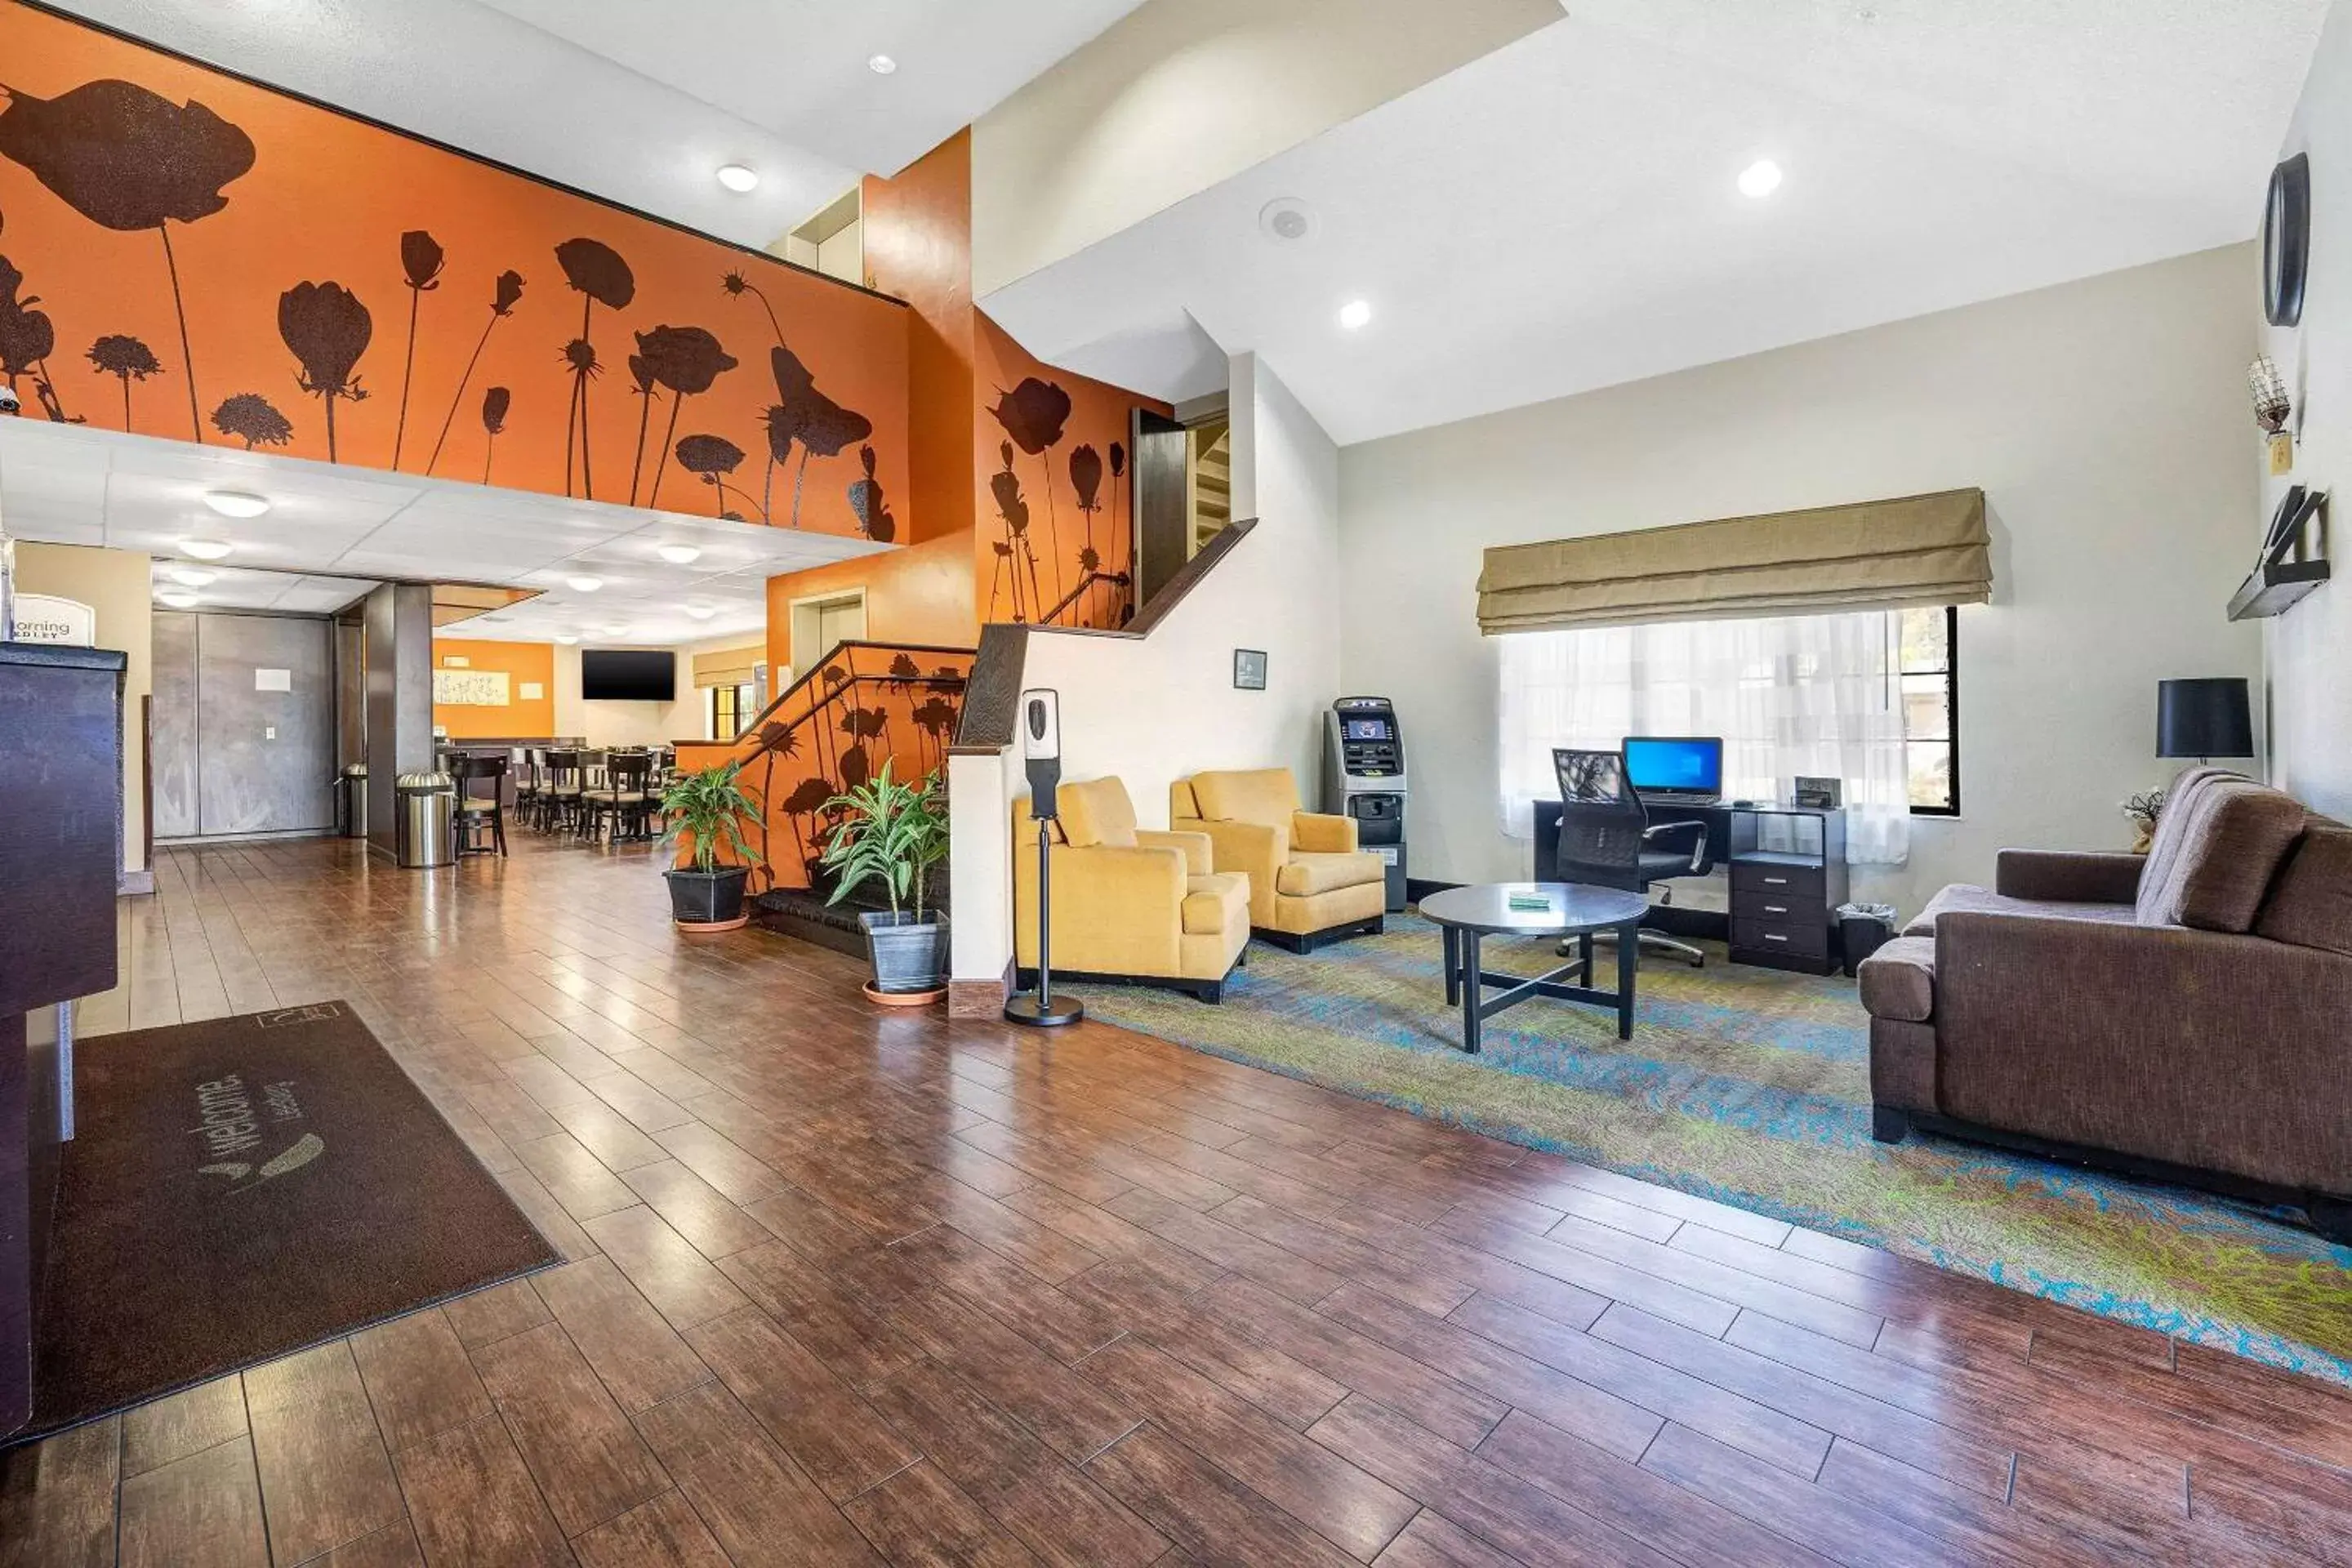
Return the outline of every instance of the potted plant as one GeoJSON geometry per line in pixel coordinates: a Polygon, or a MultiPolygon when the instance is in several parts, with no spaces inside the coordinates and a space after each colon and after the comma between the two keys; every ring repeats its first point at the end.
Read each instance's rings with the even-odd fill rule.
{"type": "Polygon", "coordinates": [[[935,1000],[944,992],[947,923],[940,911],[926,905],[931,870],[948,857],[948,803],[937,771],[918,784],[895,781],[887,760],[874,778],[833,798],[825,809],[846,814],[825,846],[819,863],[838,879],[827,902],[836,904],[866,881],[879,879],[887,892],[890,908],[861,912],[874,977],[866,989],[869,998],[892,1005],[916,1005],[935,1000]]]}
{"type": "Polygon", "coordinates": [[[746,880],[760,858],[744,835],[743,823],[759,819],[761,806],[744,793],[738,781],[740,763],[730,762],[684,774],[664,790],[659,807],[670,822],[662,840],[666,845],[685,838],[690,845],[689,862],[665,872],[672,900],[674,923],[680,929],[700,932],[740,929],[751,918],[744,906],[746,880]],[[730,858],[727,864],[719,860],[722,848],[730,858]]]}

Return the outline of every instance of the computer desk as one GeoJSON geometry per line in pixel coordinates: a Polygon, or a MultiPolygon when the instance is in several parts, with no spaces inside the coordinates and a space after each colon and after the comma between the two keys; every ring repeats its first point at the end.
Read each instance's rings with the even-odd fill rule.
{"type": "MultiPolygon", "coordinates": [[[[1696,805],[1645,800],[1652,826],[1695,820],[1706,826],[1711,860],[1725,867],[1731,891],[1729,913],[1684,908],[1654,909],[1646,923],[1675,934],[1727,941],[1734,963],[1822,975],[1834,972],[1841,961],[1834,910],[1849,898],[1846,857],[1846,825],[1843,811],[1767,803],[1696,805]],[[1799,824],[1792,834],[1800,849],[1764,848],[1776,818],[1808,818],[1819,824],[1817,833],[1799,824]]],[[[1559,801],[1535,802],[1534,880],[1558,881],[1559,801]]]]}

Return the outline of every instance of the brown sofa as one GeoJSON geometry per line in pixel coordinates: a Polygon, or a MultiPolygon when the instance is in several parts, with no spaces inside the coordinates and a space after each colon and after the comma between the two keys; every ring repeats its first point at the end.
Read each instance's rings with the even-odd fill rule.
{"type": "Polygon", "coordinates": [[[2194,769],[2178,780],[2147,855],[2001,851],[1993,889],[1953,885],[1860,967],[1860,995],[1870,1016],[1874,1135],[1897,1142],[1914,1127],[2301,1207],[2330,1239],[2352,1243],[2352,829],[2311,813],[2287,795],[2221,769],[2194,769]]]}

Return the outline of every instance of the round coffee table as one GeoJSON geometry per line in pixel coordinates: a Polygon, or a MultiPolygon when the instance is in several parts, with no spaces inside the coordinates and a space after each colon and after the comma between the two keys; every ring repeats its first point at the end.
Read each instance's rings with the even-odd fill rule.
{"type": "Polygon", "coordinates": [[[1464,1051],[1478,1054],[1482,1021],[1536,995],[1615,1008],[1620,1039],[1631,1038],[1634,1005],[1639,923],[1651,907],[1644,894],[1584,884],[1512,882],[1454,887],[1420,900],[1419,913],[1443,930],[1447,1005],[1462,1006],[1464,1051]],[[1486,936],[1579,937],[1578,960],[1532,979],[1484,970],[1478,958],[1481,938],[1486,936]],[[1618,973],[1615,992],[1591,987],[1594,932],[1617,931],[1618,973]],[[1544,898],[1542,908],[1513,908],[1513,896],[1544,898]],[[1500,995],[1486,999],[1486,986],[1507,987],[1500,995]]]}

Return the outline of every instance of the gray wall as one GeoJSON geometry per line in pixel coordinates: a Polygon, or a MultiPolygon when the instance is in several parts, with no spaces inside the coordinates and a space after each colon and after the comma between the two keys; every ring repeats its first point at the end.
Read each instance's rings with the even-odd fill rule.
{"type": "Polygon", "coordinates": [[[259,615],[159,612],[152,624],[156,672],[154,741],[155,830],[160,838],[317,831],[332,826],[334,658],[331,623],[319,618],[259,615]]]}
{"type": "Polygon", "coordinates": [[[432,606],[429,584],[383,584],[372,592],[364,603],[367,762],[369,768],[369,843],[372,849],[391,857],[395,847],[394,786],[398,773],[425,771],[432,767],[432,606]]]}

